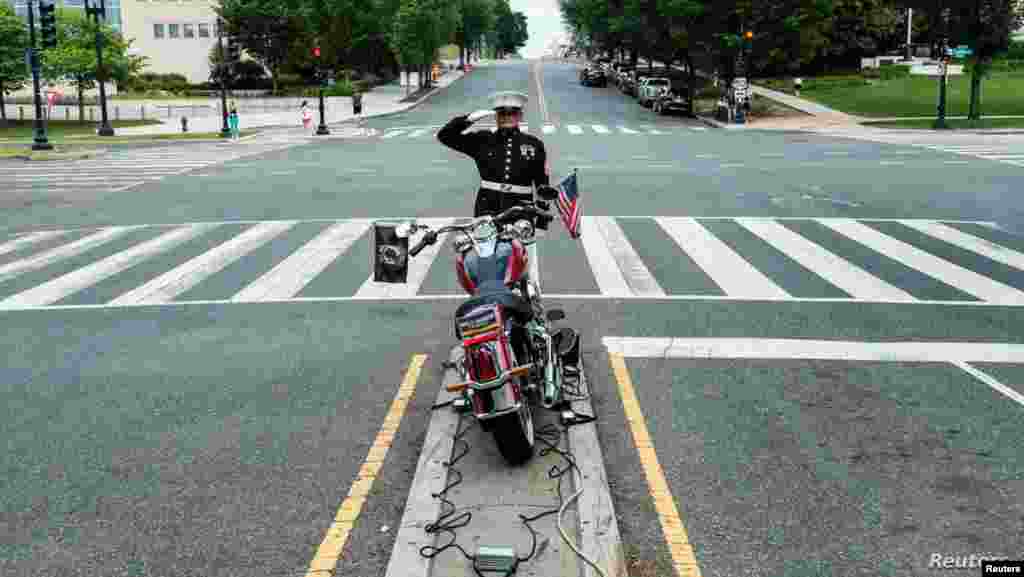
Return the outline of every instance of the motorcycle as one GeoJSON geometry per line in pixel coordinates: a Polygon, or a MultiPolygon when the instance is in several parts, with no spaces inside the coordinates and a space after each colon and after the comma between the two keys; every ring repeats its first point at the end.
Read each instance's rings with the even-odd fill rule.
{"type": "Polygon", "coordinates": [[[536,229],[546,230],[553,217],[545,213],[551,206],[542,199],[530,204],[513,207],[497,215],[479,217],[467,224],[447,226],[434,230],[414,222],[409,225],[409,235],[425,230],[424,238],[407,253],[412,259],[427,246],[436,243],[439,235],[454,232],[455,267],[460,285],[471,297],[459,306],[454,315],[455,336],[461,341],[463,356],[460,371],[466,381],[447,386],[449,392],[461,392],[462,404],[469,409],[484,431],[491,432],[500,453],[509,465],[523,464],[533,456],[535,441],[532,404],[558,411],[567,405],[564,393],[565,379],[579,379],[579,335],[570,328],[553,329],[553,324],[565,317],[562,310],[546,310],[542,304],[538,279],[529,278],[529,249],[535,250],[536,229]]]}

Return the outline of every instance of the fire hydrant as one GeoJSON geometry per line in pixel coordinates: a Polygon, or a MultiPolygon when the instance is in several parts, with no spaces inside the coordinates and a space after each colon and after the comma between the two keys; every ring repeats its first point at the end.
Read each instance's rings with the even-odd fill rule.
{"type": "Polygon", "coordinates": [[[183,116],[181,119],[182,132],[184,133],[188,132],[188,121],[187,117],[183,116]]]}

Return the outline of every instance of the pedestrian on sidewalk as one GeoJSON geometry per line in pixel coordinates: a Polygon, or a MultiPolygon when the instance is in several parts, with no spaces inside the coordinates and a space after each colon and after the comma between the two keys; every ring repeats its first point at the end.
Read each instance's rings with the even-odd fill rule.
{"type": "Polygon", "coordinates": [[[308,106],[308,101],[304,100],[301,105],[301,116],[304,129],[308,131],[311,136],[312,134],[312,127],[313,115],[311,111],[308,106]]]}
{"type": "Polygon", "coordinates": [[[232,140],[237,141],[239,140],[239,118],[236,104],[232,106],[229,117],[229,126],[231,134],[232,140]]]}

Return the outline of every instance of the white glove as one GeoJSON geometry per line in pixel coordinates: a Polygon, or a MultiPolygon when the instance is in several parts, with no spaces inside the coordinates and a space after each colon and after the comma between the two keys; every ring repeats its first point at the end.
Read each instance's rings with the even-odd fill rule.
{"type": "Polygon", "coordinates": [[[467,120],[471,122],[475,122],[483,118],[494,115],[496,113],[492,110],[477,110],[467,116],[467,120]]]}

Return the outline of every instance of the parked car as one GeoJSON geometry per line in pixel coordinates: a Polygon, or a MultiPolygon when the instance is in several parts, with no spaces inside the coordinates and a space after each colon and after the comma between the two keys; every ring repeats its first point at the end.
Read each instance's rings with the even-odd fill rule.
{"type": "Polygon", "coordinates": [[[687,86],[685,82],[672,82],[668,90],[662,93],[653,101],[652,108],[655,113],[661,115],[665,115],[675,112],[690,112],[686,100],[686,96],[687,86]]]}
{"type": "Polygon", "coordinates": [[[647,77],[638,88],[637,94],[639,105],[646,107],[652,105],[653,101],[664,92],[668,92],[671,86],[669,78],[665,77],[647,77]]]}
{"type": "Polygon", "coordinates": [[[604,71],[599,66],[593,65],[589,65],[581,71],[580,82],[582,85],[589,86],[607,86],[607,77],[604,71]]]}

